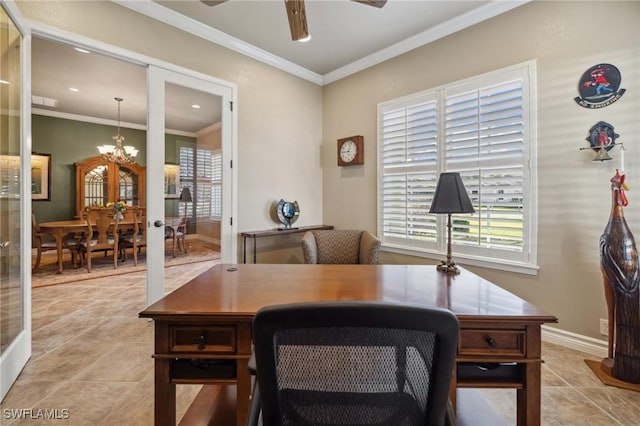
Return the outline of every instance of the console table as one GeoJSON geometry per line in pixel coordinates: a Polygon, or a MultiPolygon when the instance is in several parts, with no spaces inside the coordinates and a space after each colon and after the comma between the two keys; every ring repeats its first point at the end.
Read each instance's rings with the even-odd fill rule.
{"type": "Polygon", "coordinates": [[[232,385],[237,395],[235,409],[236,425],[244,425],[250,404],[251,380],[247,366],[252,351],[252,319],[261,307],[275,304],[341,300],[386,302],[449,309],[458,317],[461,327],[451,396],[455,403],[456,388],[515,388],[517,395],[517,425],[522,426],[540,426],[541,393],[541,325],[558,319],[524,300],[488,281],[462,268],[460,275],[443,274],[430,265],[375,265],[221,264],[213,267],[141,312],[140,317],[153,319],[155,328],[155,386],[154,421],[156,426],[176,425],[176,384],[232,385]]]}
{"type": "Polygon", "coordinates": [[[266,230],[241,232],[241,235],[243,239],[243,263],[246,263],[246,242],[247,238],[253,238],[253,263],[256,263],[257,255],[257,238],[286,235],[300,233],[304,233],[311,230],[329,230],[334,228],[330,225],[315,225],[313,226],[287,228],[277,228],[266,230]]]}

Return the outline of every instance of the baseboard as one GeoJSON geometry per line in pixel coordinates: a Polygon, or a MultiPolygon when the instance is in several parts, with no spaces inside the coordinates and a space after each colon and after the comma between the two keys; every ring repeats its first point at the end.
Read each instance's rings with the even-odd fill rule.
{"type": "Polygon", "coordinates": [[[214,245],[216,245],[220,246],[221,242],[219,239],[217,239],[210,237],[198,234],[187,234],[186,237],[187,240],[191,239],[195,239],[210,243],[214,245]]]}
{"type": "Polygon", "coordinates": [[[608,352],[608,341],[597,339],[577,334],[552,327],[543,325],[541,337],[543,341],[555,344],[599,357],[606,357],[608,352]]]}

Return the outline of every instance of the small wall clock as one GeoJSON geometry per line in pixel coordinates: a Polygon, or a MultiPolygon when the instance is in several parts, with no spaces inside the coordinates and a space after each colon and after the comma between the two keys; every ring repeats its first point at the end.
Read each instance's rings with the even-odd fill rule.
{"type": "Polygon", "coordinates": [[[358,135],[340,139],[337,140],[337,158],[338,166],[347,166],[363,164],[364,162],[364,141],[363,136],[358,135]]]}

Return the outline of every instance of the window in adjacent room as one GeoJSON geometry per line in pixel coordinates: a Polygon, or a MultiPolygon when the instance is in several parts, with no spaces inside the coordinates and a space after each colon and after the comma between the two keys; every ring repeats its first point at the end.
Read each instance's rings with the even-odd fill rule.
{"type": "Polygon", "coordinates": [[[194,203],[179,203],[179,215],[183,215],[186,207],[188,217],[193,217],[193,209],[195,205],[195,216],[200,220],[220,220],[222,209],[222,155],[220,150],[213,150],[202,148],[197,148],[195,144],[182,142],[178,147],[178,153],[180,165],[180,179],[181,187],[189,187],[194,203]]]}
{"type": "Polygon", "coordinates": [[[378,137],[379,161],[378,200],[379,233],[385,250],[438,259],[444,258],[446,251],[446,216],[428,214],[439,172],[460,172],[477,213],[453,216],[452,242],[455,258],[462,263],[533,273],[536,269],[536,186],[535,145],[535,62],[531,61],[387,102],[378,105],[378,137]]]}

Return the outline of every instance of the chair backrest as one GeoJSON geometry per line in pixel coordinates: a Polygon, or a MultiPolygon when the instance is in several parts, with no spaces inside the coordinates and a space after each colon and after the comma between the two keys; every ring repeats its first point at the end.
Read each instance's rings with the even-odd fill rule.
{"type": "Polygon", "coordinates": [[[32,222],[32,248],[37,248],[42,242],[42,237],[40,233],[40,229],[38,224],[37,223],[36,217],[34,213],[32,213],[31,220],[32,218],[31,224],[32,222]]]}
{"type": "Polygon", "coordinates": [[[374,264],[378,263],[378,254],[380,246],[380,241],[374,236],[367,231],[357,230],[315,230],[306,232],[301,241],[305,263],[330,264],[374,264]]]}
{"type": "Polygon", "coordinates": [[[118,240],[118,222],[114,220],[115,210],[113,209],[101,207],[87,207],[86,212],[86,220],[88,231],[86,235],[97,242],[91,246],[94,248],[117,246],[118,240]]]}
{"type": "Polygon", "coordinates": [[[185,235],[187,234],[188,218],[185,214],[184,216],[182,216],[180,223],[177,228],[177,231],[180,232],[185,235]]]}
{"type": "Polygon", "coordinates": [[[146,245],[147,222],[146,217],[146,209],[137,207],[136,206],[135,211],[134,236],[135,234],[136,245],[146,245]]]}
{"type": "Polygon", "coordinates": [[[315,302],[262,308],[256,315],[253,323],[255,356],[263,424],[267,426],[325,424],[344,425],[443,425],[447,408],[449,387],[456,353],[459,325],[457,318],[449,311],[373,302],[315,302]]]}

